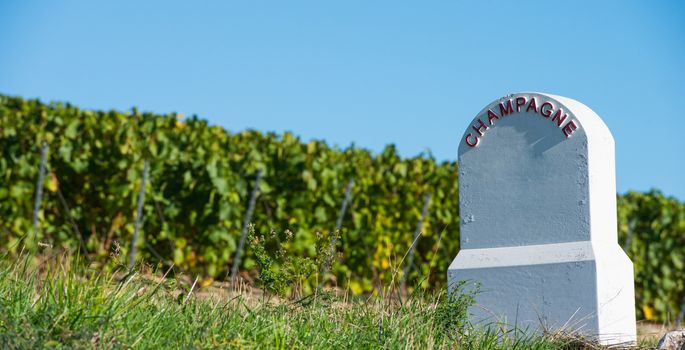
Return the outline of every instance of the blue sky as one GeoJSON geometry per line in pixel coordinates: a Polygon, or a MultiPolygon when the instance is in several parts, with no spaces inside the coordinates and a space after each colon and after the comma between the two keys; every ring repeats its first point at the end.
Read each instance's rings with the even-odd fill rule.
{"type": "Polygon", "coordinates": [[[379,152],[387,143],[394,143],[404,157],[430,150],[438,160],[455,160],[460,136],[480,108],[504,94],[521,91],[542,91],[577,99],[596,111],[610,127],[616,141],[618,191],[658,189],[685,201],[685,5],[676,1],[556,1],[455,1],[433,2],[370,1],[217,1],[213,2],[163,1],[4,1],[0,2],[0,93],[40,99],[67,101],[85,108],[129,110],[132,106],[159,113],[178,112],[197,115],[235,132],[249,127],[264,131],[291,131],[305,139],[317,138],[342,148],[352,143],[379,152]]]}

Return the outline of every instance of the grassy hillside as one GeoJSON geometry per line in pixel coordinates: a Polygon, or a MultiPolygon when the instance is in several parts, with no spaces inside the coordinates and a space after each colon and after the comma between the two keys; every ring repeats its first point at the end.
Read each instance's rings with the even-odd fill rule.
{"type": "Polygon", "coordinates": [[[348,348],[431,349],[600,349],[591,343],[560,333],[533,337],[514,330],[485,331],[471,326],[465,317],[465,310],[472,300],[468,294],[448,299],[442,291],[401,300],[392,296],[370,297],[353,297],[348,291],[326,292],[297,300],[276,298],[245,288],[234,290],[215,288],[200,288],[181,277],[169,278],[143,271],[104,273],[85,269],[47,248],[40,260],[24,255],[13,262],[0,257],[0,347],[22,349],[83,349],[168,348],[245,349],[258,348],[289,349],[293,348],[334,349],[348,348]]]}

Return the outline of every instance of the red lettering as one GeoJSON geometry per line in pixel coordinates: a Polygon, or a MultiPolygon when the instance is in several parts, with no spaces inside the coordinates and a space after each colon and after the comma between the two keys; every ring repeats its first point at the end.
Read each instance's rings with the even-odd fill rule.
{"type": "Polygon", "coordinates": [[[511,113],[513,113],[512,99],[508,99],[506,107],[503,103],[499,103],[499,107],[500,113],[502,116],[502,117],[506,116],[511,113]]]}
{"type": "Polygon", "coordinates": [[[489,129],[487,125],[486,125],[479,119],[478,118],[479,126],[473,125],[472,128],[481,136],[483,136],[483,132],[480,130],[482,129],[486,130],[489,129]]]}
{"type": "Polygon", "coordinates": [[[573,132],[577,129],[577,126],[573,120],[571,120],[562,128],[564,129],[562,129],[567,139],[568,138],[569,138],[573,132]]]}
{"type": "Polygon", "coordinates": [[[499,119],[499,116],[498,116],[493,112],[490,110],[488,110],[488,121],[489,125],[493,126],[492,120],[495,119],[499,119]]]}
{"type": "Polygon", "coordinates": [[[524,97],[517,97],[516,100],[516,106],[517,112],[519,112],[521,111],[521,107],[526,104],[526,98],[524,97]]]}
{"type": "Polygon", "coordinates": [[[535,97],[532,97],[528,106],[526,109],[526,112],[528,112],[532,109],[533,111],[537,113],[537,106],[535,97]]]}
{"type": "Polygon", "coordinates": [[[555,114],[552,119],[552,121],[555,121],[556,119],[558,127],[561,127],[562,124],[567,117],[569,115],[565,114],[564,114],[562,118],[561,116],[563,112],[561,108],[559,108],[555,114]]]}
{"type": "Polygon", "coordinates": [[[466,135],[465,139],[465,143],[470,147],[475,147],[479,142],[479,138],[477,137],[472,137],[474,136],[470,133],[466,135]],[[469,142],[469,138],[475,138],[475,140],[473,143],[469,142]]]}
{"type": "Polygon", "coordinates": [[[548,118],[551,116],[554,106],[549,102],[544,102],[540,108],[540,114],[546,118],[548,118]],[[545,111],[545,106],[549,106],[549,109],[546,109],[545,111]]]}

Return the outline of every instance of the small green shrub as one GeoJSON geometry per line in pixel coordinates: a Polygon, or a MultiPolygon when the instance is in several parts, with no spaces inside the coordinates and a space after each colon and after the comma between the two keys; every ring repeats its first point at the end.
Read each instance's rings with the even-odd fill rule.
{"type": "Polygon", "coordinates": [[[332,244],[336,239],[336,233],[329,237],[317,233],[315,247],[317,253],[315,259],[300,256],[288,250],[293,246],[294,235],[292,231],[286,230],[280,234],[272,229],[268,234],[258,233],[251,223],[248,228],[248,237],[249,247],[254,255],[257,264],[259,268],[258,279],[260,286],[266,291],[282,297],[300,297],[312,291],[312,286],[321,286],[320,280],[329,269],[335,255],[335,248],[332,244]]]}

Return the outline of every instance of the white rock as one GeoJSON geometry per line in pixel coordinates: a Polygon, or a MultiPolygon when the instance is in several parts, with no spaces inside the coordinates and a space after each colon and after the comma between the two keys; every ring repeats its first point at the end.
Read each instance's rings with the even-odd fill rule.
{"type": "Polygon", "coordinates": [[[619,246],[617,240],[614,141],[609,129],[595,113],[583,104],[567,98],[537,93],[519,93],[496,100],[484,108],[467,128],[459,147],[459,174],[461,250],[448,268],[448,282],[451,287],[463,279],[472,287],[480,283],[480,293],[476,295],[477,305],[470,310],[475,320],[481,324],[502,323],[533,332],[561,329],[581,333],[604,344],[635,343],[636,335],[632,263],[619,246]]]}
{"type": "Polygon", "coordinates": [[[685,330],[678,330],[672,331],[667,333],[662,337],[657,346],[657,349],[670,350],[685,350],[685,330]]]}

